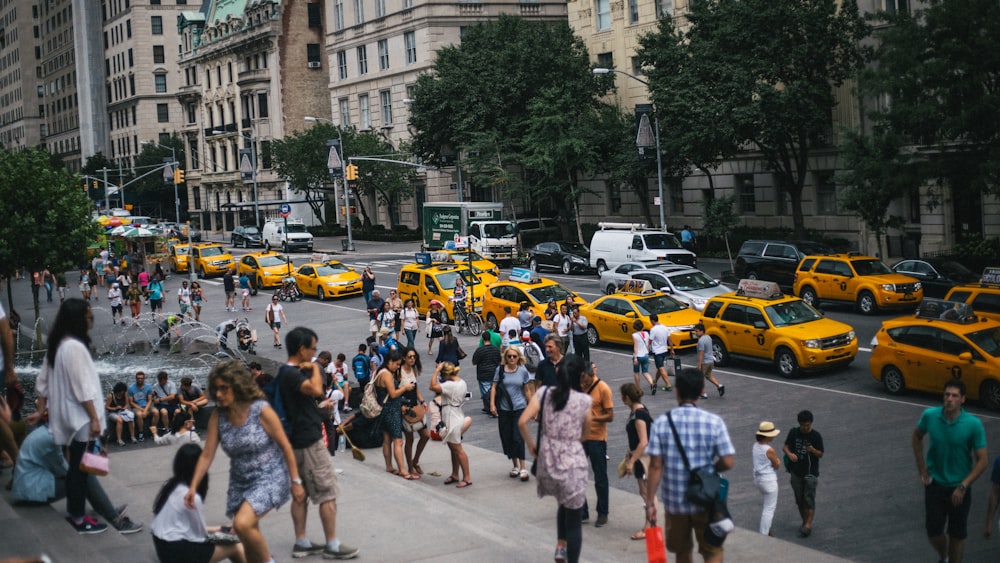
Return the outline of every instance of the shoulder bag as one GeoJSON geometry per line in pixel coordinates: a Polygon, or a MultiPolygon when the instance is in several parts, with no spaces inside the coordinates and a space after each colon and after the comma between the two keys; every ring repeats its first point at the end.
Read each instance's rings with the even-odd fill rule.
{"type": "Polygon", "coordinates": [[[548,389],[547,387],[543,392],[541,399],[541,405],[539,411],[539,418],[536,437],[536,454],[531,466],[530,471],[532,475],[537,477],[537,465],[540,454],[542,431],[544,416],[545,400],[548,389]]]}
{"type": "Polygon", "coordinates": [[[685,495],[685,499],[689,502],[707,510],[711,510],[719,497],[721,484],[720,475],[710,470],[709,466],[692,469],[670,412],[667,412],[668,421],[686,470],[689,474],[685,495]]]}

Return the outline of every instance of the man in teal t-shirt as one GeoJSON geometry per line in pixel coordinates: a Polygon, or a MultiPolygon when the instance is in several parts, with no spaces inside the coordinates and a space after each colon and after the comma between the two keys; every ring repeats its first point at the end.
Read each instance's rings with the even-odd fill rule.
{"type": "Polygon", "coordinates": [[[971,484],[986,470],[988,462],[985,432],[980,420],[962,409],[966,396],[966,383],[961,380],[952,380],[944,385],[943,406],[926,409],[921,416],[912,437],[912,445],[920,477],[925,487],[925,526],[930,541],[940,559],[955,562],[962,560],[967,529],[967,520],[971,502],[971,484]],[[924,457],[923,438],[929,434],[929,446],[924,457]],[[944,535],[946,523],[948,536],[944,535]]]}

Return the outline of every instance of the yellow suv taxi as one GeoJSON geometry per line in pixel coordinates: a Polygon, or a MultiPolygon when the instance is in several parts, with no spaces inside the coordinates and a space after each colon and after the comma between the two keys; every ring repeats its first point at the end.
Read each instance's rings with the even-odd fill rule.
{"type": "Polygon", "coordinates": [[[326,262],[312,262],[304,264],[297,269],[294,275],[297,285],[305,295],[315,295],[321,300],[331,297],[338,297],[362,293],[362,284],[361,275],[356,272],[354,268],[348,267],[336,260],[330,260],[326,262]]]}
{"type": "Polygon", "coordinates": [[[923,299],[923,289],[917,279],[894,272],[877,258],[850,253],[846,254],[814,255],[803,258],[797,269],[792,292],[814,307],[819,307],[820,301],[832,301],[854,303],[859,312],[866,315],[875,314],[882,308],[914,307],[923,299]]]}
{"type": "Polygon", "coordinates": [[[432,300],[438,300],[444,307],[445,324],[451,319],[453,308],[452,300],[457,277],[462,277],[468,294],[476,296],[474,305],[477,309],[482,304],[483,286],[479,278],[472,274],[467,267],[454,264],[438,264],[414,263],[402,267],[398,276],[397,293],[404,302],[409,299],[413,299],[415,308],[424,316],[429,310],[429,305],[432,300]]]}
{"type": "Polygon", "coordinates": [[[978,315],[984,317],[1000,321],[1000,267],[985,268],[979,284],[967,284],[953,287],[944,298],[948,301],[957,301],[971,305],[978,315]]]}
{"type": "Polygon", "coordinates": [[[191,254],[190,258],[192,266],[199,277],[204,278],[211,276],[224,274],[235,261],[231,254],[220,244],[216,243],[199,243],[191,245],[191,254]]]}
{"type": "Polygon", "coordinates": [[[725,366],[735,356],[772,362],[782,377],[796,377],[800,372],[828,369],[849,364],[857,355],[858,343],[853,326],[827,318],[803,299],[783,294],[776,283],[741,279],[737,291],[713,297],[706,303],[701,321],[712,341],[716,365],[725,366]]]}
{"type": "Polygon", "coordinates": [[[977,316],[968,304],[925,298],[915,314],[885,321],[871,342],[870,373],[890,394],[902,394],[906,389],[940,393],[945,383],[952,379],[962,379],[967,385],[969,399],[980,400],[987,408],[1000,409],[1000,321],[977,316]]]}
{"type": "Polygon", "coordinates": [[[174,244],[169,246],[169,257],[171,270],[176,273],[184,273],[189,271],[189,253],[190,247],[186,244],[174,244]]]}
{"type": "Polygon", "coordinates": [[[670,329],[670,342],[677,351],[693,347],[697,344],[697,340],[692,334],[693,327],[700,321],[701,313],[661,291],[653,290],[649,281],[633,280],[624,280],[619,285],[616,293],[602,296],[588,305],[581,306],[581,313],[588,321],[587,335],[589,343],[593,346],[602,341],[631,345],[634,321],[638,319],[642,321],[644,330],[649,330],[652,326],[650,316],[656,313],[659,323],[670,329]]]}
{"type": "Polygon", "coordinates": [[[282,278],[292,276],[294,264],[290,260],[286,261],[286,256],[273,251],[260,251],[246,254],[239,259],[238,277],[246,274],[253,282],[258,289],[282,286],[282,278]]]}
{"type": "Polygon", "coordinates": [[[535,276],[531,270],[515,267],[507,280],[502,280],[490,285],[485,293],[482,314],[488,328],[495,329],[499,326],[499,321],[506,316],[503,308],[510,307],[513,313],[519,311],[521,302],[527,302],[534,315],[543,316],[548,303],[553,300],[561,305],[571,295],[575,303],[582,306],[588,303],[577,294],[551,279],[535,276]]]}

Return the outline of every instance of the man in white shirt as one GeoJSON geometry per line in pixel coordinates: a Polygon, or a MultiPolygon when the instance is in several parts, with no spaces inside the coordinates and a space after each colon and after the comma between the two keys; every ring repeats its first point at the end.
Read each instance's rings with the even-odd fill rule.
{"type": "Polygon", "coordinates": [[[123,303],[122,292],[117,282],[115,282],[108,291],[107,296],[111,309],[113,324],[117,324],[118,320],[123,322],[123,303]]]}
{"type": "Polygon", "coordinates": [[[180,314],[183,317],[187,316],[193,318],[193,312],[191,304],[191,293],[187,279],[182,282],[182,287],[178,289],[178,299],[180,314]]]}
{"type": "Polygon", "coordinates": [[[658,315],[652,314],[650,318],[653,327],[649,330],[650,342],[650,351],[653,355],[656,371],[653,384],[651,388],[651,394],[655,395],[657,382],[661,378],[664,384],[662,390],[669,391],[673,389],[669,380],[666,365],[668,353],[671,358],[675,355],[670,342],[670,337],[671,331],[665,326],[658,322],[658,315]]]}
{"type": "Polygon", "coordinates": [[[568,306],[564,302],[560,307],[559,313],[554,316],[552,320],[556,333],[561,341],[561,347],[563,354],[568,353],[570,337],[571,323],[568,306]]]}
{"type": "Polygon", "coordinates": [[[511,306],[504,306],[505,318],[500,321],[499,328],[499,333],[502,339],[502,344],[505,348],[510,342],[509,334],[512,329],[514,332],[516,345],[517,341],[516,335],[520,334],[520,322],[518,318],[513,315],[511,306]]]}

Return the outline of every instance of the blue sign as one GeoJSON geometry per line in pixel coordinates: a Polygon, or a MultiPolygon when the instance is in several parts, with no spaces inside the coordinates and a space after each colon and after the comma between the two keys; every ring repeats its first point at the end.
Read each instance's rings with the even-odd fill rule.
{"type": "Polygon", "coordinates": [[[291,207],[289,203],[284,203],[280,205],[279,212],[283,218],[287,218],[291,213],[291,207]]]}
{"type": "Polygon", "coordinates": [[[415,253],[414,257],[417,264],[424,265],[431,265],[431,253],[415,253]]]}
{"type": "Polygon", "coordinates": [[[512,268],[509,278],[512,281],[518,281],[528,283],[530,283],[532,279],[533,270],[522,268],[512,268]]]}

